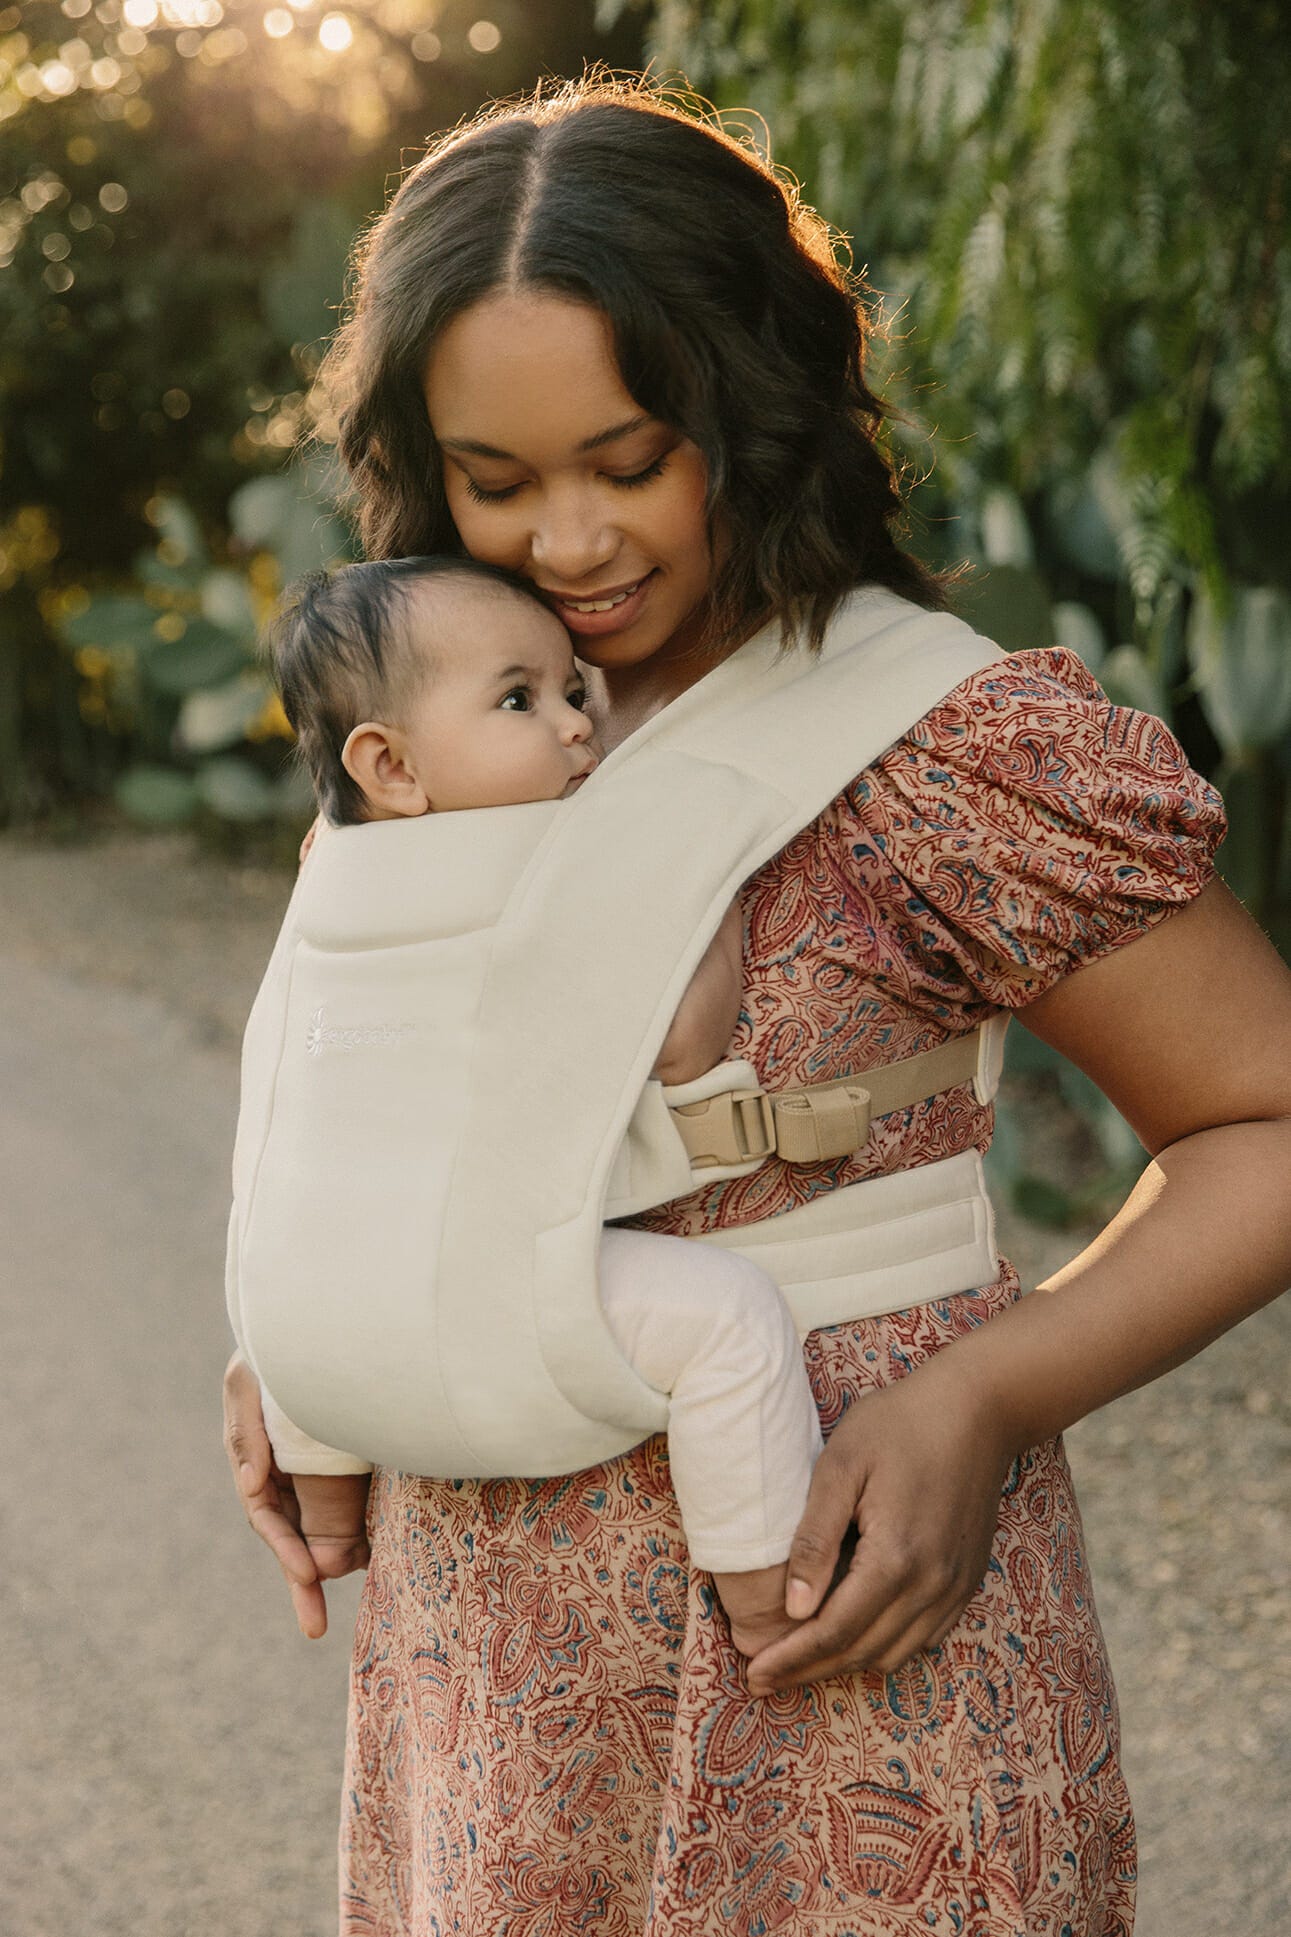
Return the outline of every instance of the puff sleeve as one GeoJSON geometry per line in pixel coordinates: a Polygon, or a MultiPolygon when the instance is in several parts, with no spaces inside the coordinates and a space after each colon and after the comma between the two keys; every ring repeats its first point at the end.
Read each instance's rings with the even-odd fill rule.
{"type": "Polygon", "coordinates": [[[1020,1008],[1072,970],[1139,936],[1207,885],[1226,826],[1221,796],[1193,769],[1169,727],[1153,716],[1113,704],[1075,653],[1056,648],[1012,654],[966,680],[854,782],[845,799],[853,815],[853,858],[899,915],[905,946],[948,994],[950,984],[992,1008],[1020,1008]]]}

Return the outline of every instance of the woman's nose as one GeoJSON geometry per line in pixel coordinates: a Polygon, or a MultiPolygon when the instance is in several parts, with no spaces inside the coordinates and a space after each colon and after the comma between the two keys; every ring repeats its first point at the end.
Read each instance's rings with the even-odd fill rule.
{"type": "Polygon", "coordinates": [[[579,493],[550,493],[543,504],[530,538],[531,561],[541,571],[543,582],[558,590],[575,590],[612,560],[618,544],[616,532],[597,515],[598,508],[579,493]]]}

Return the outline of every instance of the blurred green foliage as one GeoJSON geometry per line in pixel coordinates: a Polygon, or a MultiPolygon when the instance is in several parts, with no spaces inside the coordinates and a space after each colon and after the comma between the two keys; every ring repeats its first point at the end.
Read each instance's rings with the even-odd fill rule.
{"type": "MultiPolygon", "coordinates": [[[[109,794],[136,819],[235,828],[303,817],[308,803],[284,760],[288,731],[255,657],[256,631],[284,581],[350,548],[325,465],[293,465],[322,343],[336,322],[349,237],[384,200],[392,164],[479,103],[598,58],[630,66],[648,51],[765,139],[853,243],[888,320],[881,381],[906,411],[898,451],[919,485],[914,540],[935,564],[976,563],[965,614],[1009,648],[1058,640],[1076,649],[1117,698],[1162,714],[1227,796],[1233,830],[1220,861],[1231,883],[1285,946],[1291,938],[1291,259],[1287,214],[1291,30],[1276,0],[921,0],[346,0],[33,0],[0,6],[0,822],[109,794]]],[[[1113,1185],[1136,1161],[1126,1127],[1079,1076],[1029,1043],[1011,1053],[1046,1069],[1093,1128],[1113,1185]]],[[[1004,1123],[996,1157],[1030,1210],[1074,1219],[1084,1201],[1034,1183],[1004,1123]]]]}
{"type": "Polygon", "coordinates": [[[333,510],[326,471],[292,466],[323,342],[336,324],[351,237],[384,200],[395,168],[492,93],[505,95],[598,58],[630,66],[640,50],[636,25],[598,31],[588,0],[344,0],[344,5],[256,0],[0,0],[0,823],[113,793],[129,812],[152,822],[197,816],[232,825],[304,810],[298,787],[282,778],[288,735],[254,660],[255,633],[280,586],[305,568],[349,553],[349,534],[333,510]]]}
{"type": "MultiPolygon", "coordinates": [[[[1291,138],[1291,16],[1272,0],[885,0],[601,0],[602,21],[649,15],[648,48],[664,75],[679,71],[760,146],[769,128],[776,158],[843,231],[888,322],[881,383],[907,414],[897,448],[916,476],[914,544],[936,564],[979,566],[961,601],[969,621],[1010,649],[1060,642],[1077,650],[1116,699],[1160,713],[1227,798],[1231,832],[1219,859],[1225,878],[1291,954],[1291,138]]],[[[1047,1069],[1096,1134],[1112,1191],[1142,1161],[1131,1135],[1091,1084],[1014,1029],[1010,1066],[1047,1069]]],[[[1050,1186],[1044,1203],[1005,1127],[996,1156],[1026,1208],[1063,1222],[1085,1206],[1050,1186]]]]}

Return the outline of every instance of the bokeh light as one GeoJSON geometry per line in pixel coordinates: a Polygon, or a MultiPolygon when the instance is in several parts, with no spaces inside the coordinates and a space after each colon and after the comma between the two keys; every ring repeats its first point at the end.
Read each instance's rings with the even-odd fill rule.
{"type": "Polygon", "coordinates": [[[471,47],[476,53],[489,53],[495,51],[501,43],[502,37],[501,31],[493,21],[482,19],[475,22],[469,29],[468,40],[471,47]]]}
{"type": "Polygon", "coordinates": [[[341,52],[349,48],[353,40],[353,30],[349,20],[344,14],[332,13],[325,16],[320,24],[318,38],[323,47],[330,52],[341,52]]]}

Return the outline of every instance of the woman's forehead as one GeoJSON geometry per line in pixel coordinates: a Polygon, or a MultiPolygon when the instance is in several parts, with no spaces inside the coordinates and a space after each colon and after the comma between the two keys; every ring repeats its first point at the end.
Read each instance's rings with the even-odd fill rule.
{"type": "Polygon", "coordinates": [[[461,313],[439,335],[426,361],[424,392],[433,431],[442,448],[465,455],[559,462],[636,432],[652,422],[628,392],[616,364],[609,320],[594,306],[542,291],[498,292],[461,313]]]}

